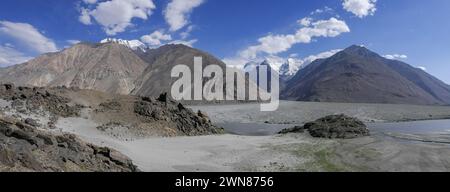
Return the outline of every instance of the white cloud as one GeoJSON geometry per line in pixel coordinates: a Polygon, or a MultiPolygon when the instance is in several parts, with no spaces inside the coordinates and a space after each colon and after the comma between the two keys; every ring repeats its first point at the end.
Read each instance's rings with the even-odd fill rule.
{"type": "Polygon", "coordinates": [[[427,71],[427,68],[422,66],[418,66],[417,68],[423,70],[423,71],[427,71]]]}
{"type": "Polygon", "coordinates": [[[181,38],[184,39],[188,38],[189,37],[191,32],[193,31],[194,27],[193,25],[190,25],[185,31],[180,33],[181,38]]]}
{"type": "Polygon", "coordinates": [[[281,66],[281,65],[287,63],[285,62],[289,62],[291,70],[289,71],[295,71],[308,65],[314,61],[318,59],[321,59],[328,58],[341,51],[343,50],[341,49],[333,49],[335,50],[331,50],[319,53],[314,55],[310,55],[306,57],[302,58],[298,58],[298,54],[290,54],[288,58],[284,58],[277,56],[270,56],[259,58],[249,61],[248,59],[242,58],[227,58],[223,59],[224,63],[228,64],[227,65],[242,69],[245,64],[249,62],[253,62],[260,63],[264,60],[270,61],[269,62],[274,70],[278,70],[281,66]]]}
{"type": "Polygon", "coordinates": [[[332,56],[341,51],[343,50],[341,49],[333,49],[335,50],[331,50],[320,53],[315,55],[311,55],[302,59],[303,63],[302,65],[307,65],[318,59],[322,59],[331,57],[332,56]]]}
{"type": "MultiPolygon", "coordinates": [[[[319,53],[314,55],[310,55],[306,57],[302,58],[298,58],[297,56],[293,57],[290,57],[284,60],[283,64],[288,64],[288,69],[284,68],[284,70],[279,70],[280,74],[287,75],[292,76],[290,75],[295,75],[299,70],[307,66],[313,62],[319,59],[323,59],[328,58],[332,56],[341,51],[343,50],[341,49],[333,49],[335,50],[331,50],[319,53]]],[[[279,68],[282,69],[281,65],[279,68]]]]}
{"type": "Polygon", "coordinates": [[[306,26],[307,27],[308,25],[309,27],[312,21],[312,18],[308,17],[306,17],[301,19],[297,22],[301,25],[304,26],[306,26]]]}
{"type": "Polygon", "coordinates": [[[386,58],[386,59],[397,60],[407,59],[408,57],[407,55],[401,54],[390,54],[382,56],[386,58]]]}
{"type": "Polygon", "coordinates": [[[158,46],[162,44],[162,41],[168,41],[172,40],[172,38],[170,34],[165,34],[163,30],[158,30],[160,31],[155,31],[149,35],[145,35],[141,37],[141,41],[151,46],[158,46]]]}
{"type": "Polygon", "coordinates": [[[252,61],[248,59],[240,57],[226,57],[228,58],[223,58],[222,61],[228,66],[237,68],[242,69],[243,69],[244,65],[252,61]]]}
{"type": "Polygon", "coordinates": [[[193,9],[201,5],[204,1],[205,0],[171,0],[164,12],[165,19],[166,21],[170,26],[170,31],[178,31],[189,23],[188,18],[193,9]]]}
{"type": "Polygon", "coordinates": [[[74,45],[79,43],[82,41],[76,40],[67,40],[66,42],[72,45],[74,45]]]}
{"type": "Polygon", "coordinates": [[[0,67],[4,67],[9,66],[16,64],[21,64],[33,58],[31,57],[29,57],[22,53],[18,51],[9,45],[5,45],[5,46],[0,45],[0,67]]]}
{"type": "Polygon", "coordinates": [[[375,15],[374,14],[376,10],[376,4],[377,0],[344,0],[342,4],[344,9],[347,11],[352,13],[358,17],[361,18],[371,15],[375,15]]]}
{"type": "Polygon", "coordinates": [[[258,40],[259,44],[257,45],[251,46],[245,49],[239,53],[240,57],[248,59],[253,59],[257,57],[261,53],[272,55],[284,52],[290,49],[293,45],[301,43],[309,43],[316,37],[335,37],[343,33],[350,32],[350,30],[345,21],[339,20],[333,17],[328,20],[321,20],[314,22],[311,21],[307,22],[303,22],[303,27],[297,30],[297,32],[293,34],[281,35],[270,35],[263,37],[258,40]]]}
{"type": "Polygon", "coordinates": [[[97,0],[83,0],[84,3],[89,4],[93,4],[97,3],[97,0]]]}
{"type": "Polygon", "coordinates": [[[288,56],[292,58],[298,57],[298,54],[297,53],[293,53],[288,56]]]}
{"type": "Polygon", "coordinates": [[[110,0],[108,1],[99,2],[95,4],[95,8],[91,10],[87,8],[81,8],[80,13],[79,21],[84,24],[88,25],[92,24],[91,18],[93,19],[102,26],[107,35],[111,35],[112,36],[125,31],[128,27],[133,26],[132,19],[137,18],[147,20],[149,16],[151,16],[152,12],[156,7],[152,0],[110,0]]]}
{"type": "MultiPolygon", "coordinates": [[[[343,33],[350,32],[350,30],[345,21],[339,20],[333,17],[327,20],[314,21],[310,18],[306,17],[297,22],[302,26],[295,33],[284,35],[275,35],[271,34],[267,36],[263,37],[258,40],[259,44],[258,45],[250,46],[238,52],[236,56],[224,58],[223,61],[229,65],[241,67],[247,63],[252,61],[255,62],[259,62],[269,57],[274,58],[278,57],[277,54],[290,50],[293,45],[301,43],[309,43],[313,41],[315,37],[335,37],[343,33]]],[[[307,63],[319,58],[328,57],[341,50],[331,50],[333,51],[321,53],[320,55],[314,55],[301,59],[301,63],[307,63]]],[[[290,54],[295,58],[296,54],[290,54]]]]}
{"type": "Polygon", "coordinates": [[[40,53],[54,52],[58,51],[56,44],[50,39],[46,37],[42,34],[36,28],[29,24],[25,23],[17,23],[6,21],[0,21],[0,32],[12,38],[21,43],[33,51],[40,53]]]}
{"type": "Polygon", "coordinates": [[[82,8],[81,9],[79,19],[80,22],[86,25],[91,25],[92,23],[90,14],[88,9],[82,8]]]}
{"type": "Polygon", "coordinates": [[[324,13],[333,12],[333,9],[327,6],[326,6],[322,9],[317,9],[314,11],[310,13],[310,15],[314,15],[324,13]]]}
{"type": "Polygon", "coordinates": [[[194,47],[192,46],[199,40],[195,39],[191,39],[193,40],[175,40],[168,43],[166,44],[182,44],[190,47],[194,47]]]}

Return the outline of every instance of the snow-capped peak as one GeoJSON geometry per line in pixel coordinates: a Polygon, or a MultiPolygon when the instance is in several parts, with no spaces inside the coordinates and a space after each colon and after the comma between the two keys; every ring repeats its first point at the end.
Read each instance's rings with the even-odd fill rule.
{"type": "Polygon", "coordinates": [[[296,74],[302,66],[304,63],[304,61],[298,59],[292,58],[288,58],[286,62],[281,66],[279,71],[280,75],[285,76],[291,76],[296,74]]]}
{"type": "Polygon", "coordinates": [[[286,60],[286,59],[281,58],[277,57],[267,57],[262,61],[258,62],[254,61],[248,62],[248,63],[244,65],[244,72],[248,72],[255,69],[258,66],[262,65],[266,65],[270,67],[272,69],[277,72],[281,75],[292,75],[296,73],[302,63],[300,60],[290,58],[286,60]]]}
{"type": "Polygon", "coordinates": [[[105,38],[107,39],[103,39],[100,43],[107,43],[112,42],[120,44],[126,46],[131,49],[134,50],[140,50],[145,52],[148,47],[145,44],[138,40],[126,40],[111,38],[105,38]]]}
{"type": "Polygon", "coordinates": [[[324,59],[328,58],[343,50],[341,49],[332,50],[320,53],[316,55],[311,55],[307,57],[303,58],[298,58],[297,56],[293,56],[288,58],[284,58],[276,56],[268,56],[256,61],[250,61],[244,65],[244,71],[249,72],[256,69],[259,65],[268,65],[271,69],[275,71],[279,74],[281,78],[288,79],[296,74],[300,70],[304,68],[313,62],[318,59],[324,59]]]}

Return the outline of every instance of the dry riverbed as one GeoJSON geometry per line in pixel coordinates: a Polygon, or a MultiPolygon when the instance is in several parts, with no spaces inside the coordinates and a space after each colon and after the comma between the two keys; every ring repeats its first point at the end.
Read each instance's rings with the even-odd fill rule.
{"type": "Polygon", "coordinates": [[[392,122],[418,120],[445,119],[450,119],[450,106],[429,106],[409,105],[381,104],[337,103],[281,101],[278,110],[273,112],[260,112],[260,104],[254,104],[225,105],[219,106],[215,105],[195,106],[190,106],[195,110],[201,110],[207,113],[214,122],[219,123],[229,122],[252,123],[292,124],[302,124],[328,115],[343,114],[354,117],[366,122],[392,122]]]}
{"type": "MultiPolygon", "coordinates": [[[[73,118],[60,120],[57,125],[62,131],[76,134],[85,140],[94,144],[108,146],[118,150],[132,159],[139,169],[146,171],[288,171],[448,171],[450,167],[450,150],[448,145],[441,143],[421,142],[416,140],[406,141],[404,135],[401,139],[395,138],[399,136],[377,133],[370,137],[347,140],[333,140],[313,138],[307,134],[295,134],[268,136],[241,136],[228,134],[224,135],[189,137],[136,139],[131,141],[117,140],[95,129],[95,124],[87,120],[73,118]]],[[[413,136],[408,135],[407,139],[413,136]]]]}
{"type": "MultiPolygon", "coordinates": [[[[308,133],[265,136],[243,136],[227,134],[221,135],[190,137],[127,139],[118,140],[96,129],[97,124],[88,118],[67,118],[58,120],[57,127],[63,131],[77,134],[89,142],[114,148],[129,156],[142,171],[450,171],[450,152],[449,145],[441,141],[450,141],[445,135],[432,135],[428,134],[420,135],[391,133],[387,132],[373,132],[372,136],[348,140],[333,140],[312,138],[308,133]]],[[[269,115],[253,111],[257,105],[221,106],[217,107],[205,106],[192,108],[206,111],[214,122],[262,122],[265,118],[277,123],[290,122],[299,124],[326,115],[342,112],[359,117],[368,121],[403,121],[407,119],[424,119],[434,117],[443,118],[450,115],[450,107],[431,107],[398,105],[348,104],[322,104],[318,107],[309,103],[282,102],[281,111],[269,115]]]]}

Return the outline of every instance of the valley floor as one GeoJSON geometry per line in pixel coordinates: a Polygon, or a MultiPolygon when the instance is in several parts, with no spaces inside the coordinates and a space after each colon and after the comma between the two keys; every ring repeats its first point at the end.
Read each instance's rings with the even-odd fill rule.
{"type": "MultiPolygon", "coordinates": [[[[450,141],[446,134],[426,135],[397,134],[385,132],[373,132],[372,136],[348,140],[333,140],[313,138],[307,134],[296,134],[265,136],[243,136],[227,134],[223,135],[188,137],[134,139],[124,136],[124,139],[113,138],[96,129],[97,124],[88,118],[88,114],[83,118],[61,118],[56,125],[61,131],[73,133],[94,144],[108,146],[116,149],[130,157],[139,168],[144,171],[450,171],[450,152],[449,145],[444,141],[450,141]]],[[[231,105],[217,106],[196,106],[192,108],[205,110],[214,122],[252,122],[301,123],[326,115],[337,113],[348,113],[368,121],[399,121],[438,118],[445,118],[450,116],[450,107],[435,107],[396,105],[308,103],[294,102],[282,102],[280,112],[266,114],[257,112],[258,105],[251,104],[235,106],[231,105]]]]}
{"type": "MultiPolygon", "coordinates": [[[[125,131],[123,127],[108,132],[102,131],[96,128],[103,124],[93,116],[95,109],[83,108],[79,117],[59,118],[55,124],[55,129],[48,130],[57,134],[64,133],[72,133],[78,136],[86,142],[115,149],[129,157],[140,170],[161,172],[174,171],[450,171],[450,134],[446,129],[441,133],[393,133],[384,129],[379,131],[372,129],[372,136],[346,140],[313,138],[308,133],[298,134],[255,136],[234,135],[230,134],[188,137],[137,137],[129,132],[125,131]]],[[[450,107],[394,105],[286,102],[282,101],[279,111],[268,113],[259,112],[259,105],[253,104],[202,106],[191,106],[192,109],[205,111],[215,124],[232,123],[270,123],[285,124],[289,126],[314,120],[323,116],[342,113],[359,118],[370,124],[372,122],[393,122],[413,120],[440,119],[450,118],[450,107]]],[[[25,115],[11,108],[11,102],[0,100],[1,115],[14,116],[21,119],[32,118],[43,124],[49,121],[48,113],[25,115]]],[[[85,101],[94,101],[90,99],[85,101]]]]}
{"type": "Polygon", "coordinates": [[[302,124],[328,115],[339,114],[345,114],[359,119],[366,122],[389,122],[408,121],[421,120],[444,119],[450,119],[450,106],[433,106],[411,105],[385,104],[344,103],[307,102],[281,101],[278,110],[273,112],[260,112],[260,104],[254,104],[225,105],[219,106],[215,105],[195,106],[190,107],[196,110],[200,110],[205,112],[209,115],[211,119],[217,123],[231,122],[250,123],[294,124],[302,124]]]}
{"type": "Polygon", "coordinates": [[[66,130],[80,136],[87,141],[99,145],[109,146],[118,150],[132,159],[139,169],[146,171],[166,172],[171,171],[283,171],[450,171],[450,151],[447,144],[418,143],[408,143],[379,135],[351,140],[334,140],[316,139],[304,134],[296,134],[272,136],[263,136],[257,137],[229,135],[143,139],[131,141],[122,141],[106,138],[96,134],[87,134],[72,130],[66,130]]]}

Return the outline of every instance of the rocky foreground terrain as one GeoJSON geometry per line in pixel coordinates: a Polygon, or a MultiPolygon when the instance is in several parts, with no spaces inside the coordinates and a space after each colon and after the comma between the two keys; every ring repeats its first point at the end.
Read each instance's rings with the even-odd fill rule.
{"type": "Polygon", "coordinates": [[[98,129],[104,131],[109,131],[114,132],[115,128],[124,129],[130,134],[143,137],[158,136],[189,136],[215,134],[222,133],[223,130],[213,125],[206,114],[202,113],[201,111],[195,112],[181,104],[170,99],[165,93],[156,98],[128,96],[110,94],[89,90],[84,90],[73,88],[58,87],[54,88],[42,88],[16,87],[10,84],[0,85],[0,99],[4,100],[5,106],[4,113],[26,120],[39,127],[44,128],[53,128],[59,118],[74,117],[82,117],[89,118],[101,125],[98,129]]]}
{"type": "Polygon", "coordinates": [[[259,104],[221,105],[187,107],[169,99],[166,94],[153,98],[109,94],[95,91],[61,87],[49,88],[36,88],[18,87],[8,84],[0,86],[0,171],[135,171],[139,170],[146,171],[439,171],[448,170],[449,164],[447,160],[450,154],[447,135],[392,133],[390,131],[374,130],[369,122],[450,118],[450,107],[430,106],[321,103],[281,102],[279,111],[268,113],[259,111],[259,104]],[[311,133],[292,133],[277,135],[253,136],[221,134],[225,131],[213,125],[223,121],[257,123],[281,123],[291,127],[313,121],[306,129],[311,133]],[[365,122],[369,127],[372,133],[367,137],[365,122]],[[349,116],[333,115],[342,113],[349,116]],[[356,117],[362,121],[349,117],[356,117]]]}
{"type": "Polygon", "coordinates": [[[0,171],[18,171],[22,172],[35,171],[79,172],[94,171],[134,172],[138,170],[129,158],[114,150],[104,147],[100,147],[83,142],[74,135],[65,134],[57,135],[44,131],[38,130],[37,128],[12,118],[7,118],[0,115],[0,171]]]}
{"type": "Polygon", "coordinates": [[[123,140],[154,137],[188,136],[218,134],[223,133],[223,129],[213,126],[207,115],[199,111],[195,112],[170,99],[164,94],[157,98],[112,95],[95,91],[61,87],[47,88],[16,87],[10,84],[0,85],[0,171],[138,171],[132,161],[120,153],[107,147],[100,147],[81,141],[77,136],[64,133],[57,124],[63,119],[74,118],[78,122],[84,119],[91,121],[97,125],[94,129],[117,140],[123,140]]]}

